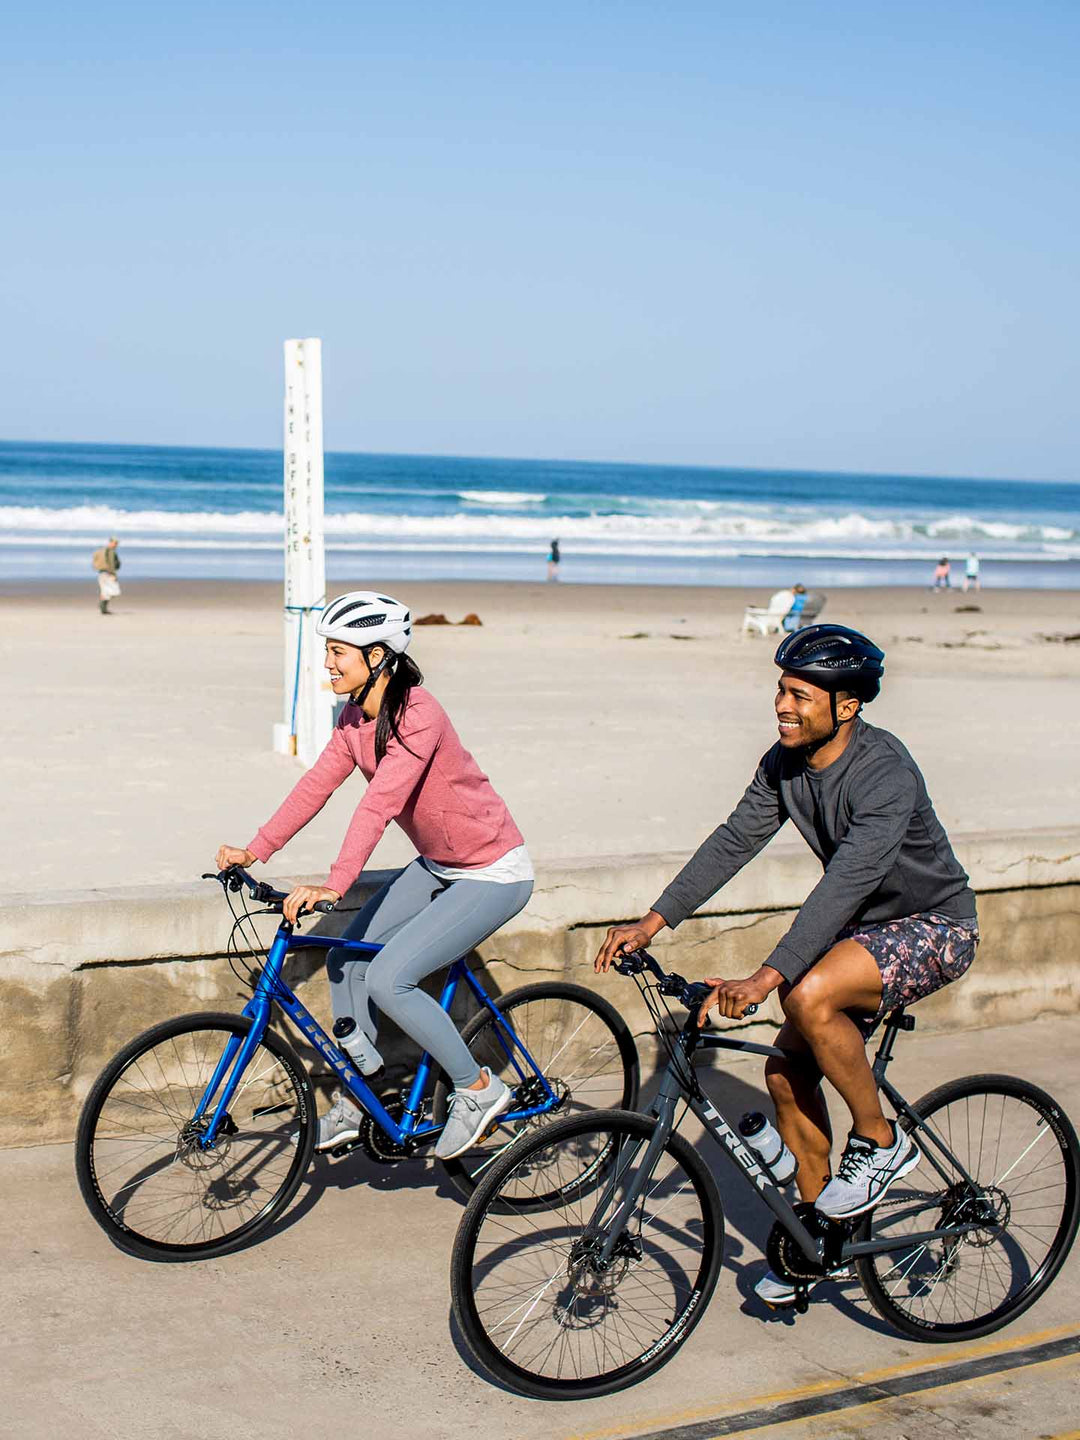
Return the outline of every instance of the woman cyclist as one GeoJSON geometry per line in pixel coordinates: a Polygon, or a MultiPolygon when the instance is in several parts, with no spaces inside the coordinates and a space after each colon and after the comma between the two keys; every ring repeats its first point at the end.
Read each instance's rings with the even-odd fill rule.
{"type": "MultiPolygon", "coordinates": [[[[219,869],[268,860],[317,814],[333,791],[358,768],[369,782],[324,886],[300,885],[287,896],[282,913],[293,923],[304,906],[341,899],[363,869],[389,821],[396,820],[420,855],[368,901],[343,933],[384,946],[372,960],[356,959],[353,951],[331,950],[327,963],[337,1041],[365,1076],[375,1074],[383,1064],[377,1048],[377,1010],[387,1014],[440,1064],[455,1086],[445,1127],[434,1150],[441,1160],[459,1155],[508,1107],[512,1095],[500,1079],[479,1067],[446,1012],[418,986],[420,981],[473,949],[525,906],[533,888],[533,869],[521,835],[506,806],[460,740],[442,706],[424,686],[422,674],[406,653],[413,631],[408,607],[384,595],[358,590],[328,603],[315,629],[326,642],[325,664],[334,693],[350,697],[321,756],[245,848],[222,845],[215,856],[219,869]]],[[[321,1118],[316,1149],[325,1150],[357,1137],[362,1114],[346,1095],[337,1091],[331,1110],[321,1118]]]]}

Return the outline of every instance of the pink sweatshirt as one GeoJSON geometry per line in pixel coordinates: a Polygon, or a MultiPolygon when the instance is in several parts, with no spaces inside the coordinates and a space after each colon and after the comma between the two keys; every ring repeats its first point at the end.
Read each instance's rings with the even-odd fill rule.
{"type": "Polygon", "coordinates": [[[421,854],[439,864],[462,868],[487,866],[524,842],[507,808],[469,752],[465,750],[444,709],[426,688],[414,688],[398,725],[405,745],[391,736],[385,756],[375,770],[375,725],[357,705],[347,704],[324,751],[246,848],[264,863],[319,812],[331,794],[358,767],[370,784],[353,816],[338,857],[330,871],[327,886],[343,895],[361,872],[389,822],[395,819],[421,854]]]}

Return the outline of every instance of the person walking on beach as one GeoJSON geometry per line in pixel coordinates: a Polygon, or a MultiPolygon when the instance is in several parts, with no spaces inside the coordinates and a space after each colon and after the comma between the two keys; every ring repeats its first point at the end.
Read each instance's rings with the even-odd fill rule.
{"type": "Polygon", "coordinates": [[[109,601],[119,597],[121,592],[117,574],[121,563],[117,551],[118,541],[116,537],[110,537],[105,545],[94,552],[92,559],[92,565],[97,574],[99,593],[99,609],[102,614],[108,614],[109,601]]]}
{"type": "Polygon", "coordinates": [[[558,569],[560,562],[560,557],[559,540],[555,537],[551,542],[547,563],[547,582],[558,582],[558,569]]]}
{"type": "MultiPolygon", "coordinates": [[[[334,694],[349,697],[324,752],[245,848],[222,844],[215,857],[219,870],[268,860],[320,811],[330,795],[358,769],[368,783],[325,884],[295,886],[283,904],[284,918],[294,924],[303,907],[341,899],[363,869],[389,821],[396,820],[420,854],[364,905],[343,934],[384,946],[372,960],[354,959],[355,952],[330,950],[327,961],[336,1039],[363,1075],[373,1075],[383,1067],[377,1042],[377,1011],[388,1015],[445,1070],[455,1086],[446,1124],[434,1150],[441,1160],[459,1156],[511,1104],[511,1092],[499,1077],[479,1067],[449,1016],[418,982],[468,953],[523,908],[532,893],[534,873],[523,839],[506,806],[461,741],[443,708],[423,684],[423,676],[406,652],[413,634],[409,608],[386,595],[363,591],[344,594],[327,605],[315,627],[325,642],[325,665],[334,694]]],[[[325,1150],[357,1138],[364,1113],[339,1091],[330,1110],[320,1120],[316,1149],[325,1150]]]]}
{"type": "MultiPolygon", "coordinates": [[[[763,757],[747,791],[727,820],[712,833],[640,921],[610,928],[594,963],[603,972],[623,953],[647,946],[662,929],[679,925],[761,851],[789,818],[823,865],[824,873],[763,965],[745,979],[706,977],[712,991],[698,1013],[701,1026],[713,1008],[734,1019],[778,989],[785,1020],[776,1042],[800,1057],[768,1060],[765,1076],[781,1135],[798,1162],[796,1181],[801,1197],[831,1221],[857,1216],[876,1206],[896,1180],[919,1163],[916,1143],[884,1115],[864,1046],[870,1032],[889,1010],[918,1000],[962,976],[973,961],[978,940],[975,896],[934,811],[917,764],[897,737],[862,720],[861,709],[879,694],[885,654],[865,636],[844,626],[818,623],[784,638],[773,657],[781,672],[774,703],[780,739],[763,757]],[[832,1134],[820,1084],[823,1075],[840,1092],[853,1125],[835,1173],[831,1169],[832,1134]]],[[[755,1288],[760,1298],[775,1306],[795,1303],[795,1286],[768,1272],[755,1288]]]]}
{"type": "Polygon", "coordinates": [[[950,563],[947,557],[941,557],[936,565],[933,576],[933,590],[950,589],[950,563]]]}
{"type": "Polygon", "coordinates": [[[968,554],[965,564],[965,571],[962,588],[965,593],[971,588],[977,591],[981,589],[980,576],[980,562],[977,553],[972,551],[968,554]]]}

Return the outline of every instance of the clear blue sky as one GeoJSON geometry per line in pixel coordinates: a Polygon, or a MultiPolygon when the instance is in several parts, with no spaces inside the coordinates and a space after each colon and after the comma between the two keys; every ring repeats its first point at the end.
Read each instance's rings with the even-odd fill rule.
{"type": "Polygon", "coordinates": [[[281,340],[294,334],[323,337],[330,448],[1080,478],[1080,103],[1080,4],[1002,3],[662,3],[431,4],[125,3],[36,3],[7,13],[0,56],[0,313],[4,336],[0,436],[22,438],[274,446],[280,442],[281,340]]]}

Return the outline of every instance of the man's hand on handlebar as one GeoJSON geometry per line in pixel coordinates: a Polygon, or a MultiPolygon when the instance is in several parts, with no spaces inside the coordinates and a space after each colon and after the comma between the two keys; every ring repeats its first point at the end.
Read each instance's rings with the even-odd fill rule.
{"type": "Polygon", "coordinates": [[[217,849],[215,860],[218,871],[222,871],[238,865],[246,868],[255,862],[257,857],[248,850],[224,844],[217,849]]]}
{"type": "Polygon", "coordinates": [[[594,968],[597,973],[606,973],[623,953],[646,948],[658,932],[666,927],[667,921],[655,911],[651,911],[634,924],[611,927],[594,961],[594,968]]]}
{"type": "Polygon", "coordinates": [[[283,918],[294,925],[303,909],[312,910],[317,902],[326,902],[335,904],[342,898],[339,893],[326,887],[302,885],[293,889],[288,895],[282,905],[283,918]]]}
{"type": "Polygon", "coordinates": [[[698,1028],[705,1026],[710,1011],[715,1007],[722,1018],[737,1019],[742,1017],[747,1006],[759,1006],[769,994],[783,983],[784,977],[780,972],[766,965],[746,979],[728,980],[718,977],[706,977],[705,984],[712,987],[698,1014],[698,1028]]]}

